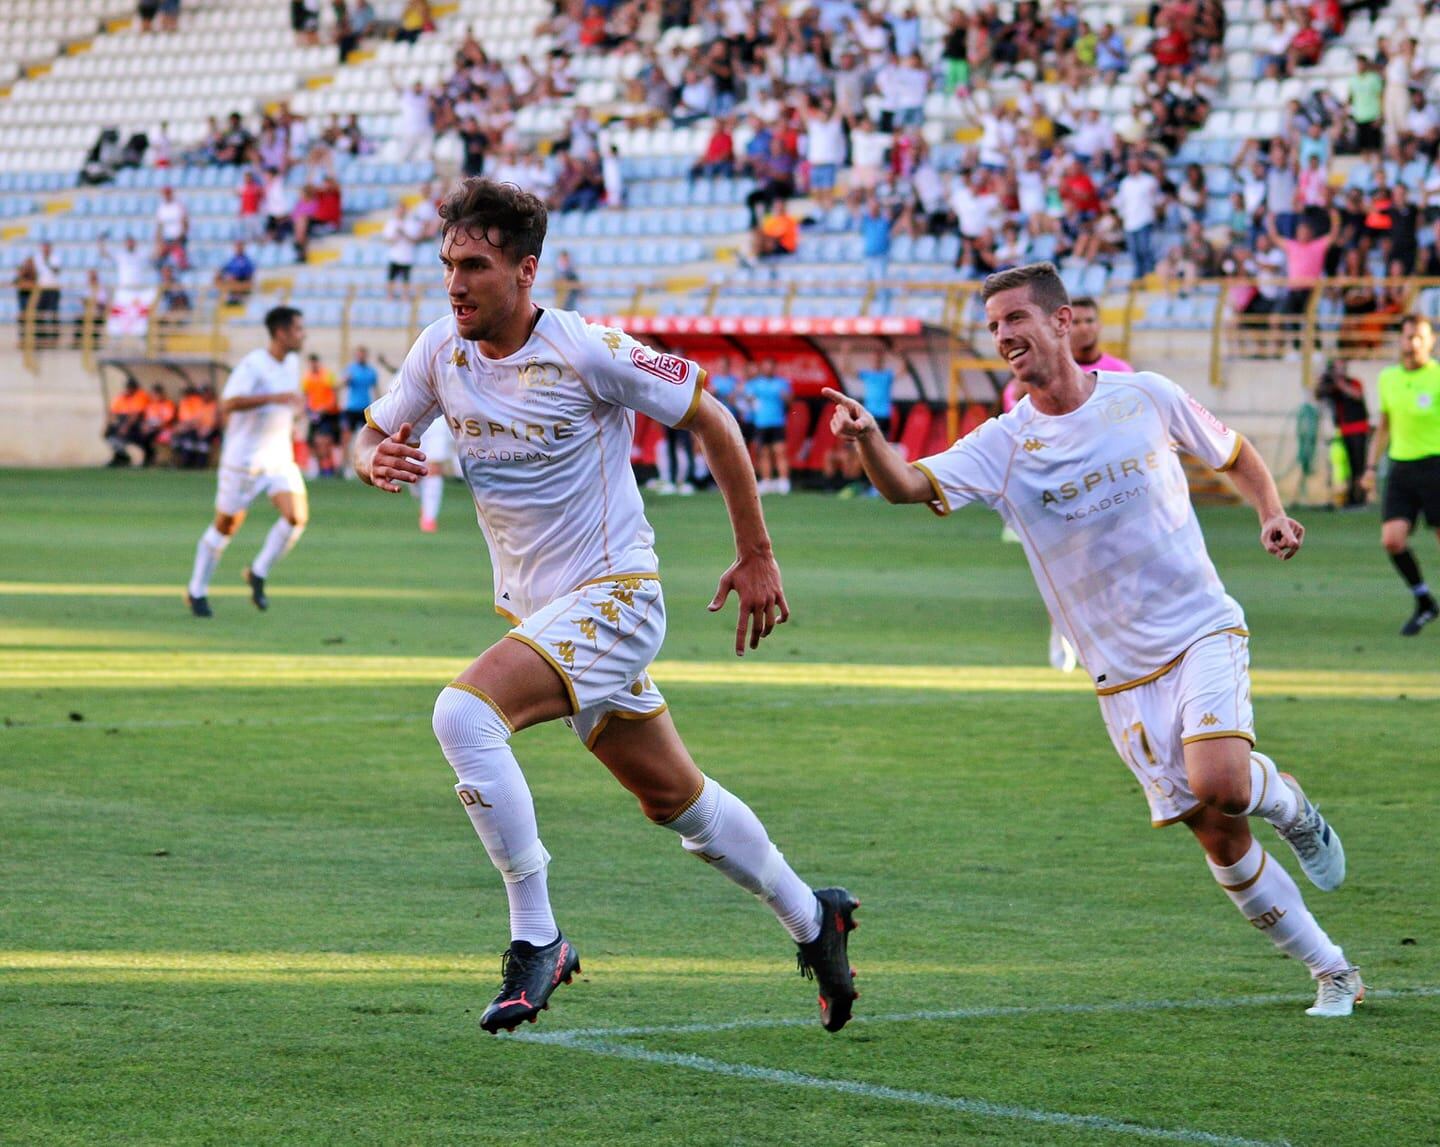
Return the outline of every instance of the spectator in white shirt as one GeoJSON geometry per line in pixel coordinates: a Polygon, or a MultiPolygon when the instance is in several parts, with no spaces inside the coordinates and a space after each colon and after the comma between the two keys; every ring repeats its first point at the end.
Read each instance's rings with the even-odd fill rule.
{"type": "Polygon", "coordinates": [[[1120,182],[1114,195],[1114,205],[1119,215],[1125,235],[1127,248],[1135,264],[1134,275],[1138,280],[1155,268],[1153,237],[1160,194],[1160,185],[1155,176],[1145,169],[1138,155],[1132,155],[1129,161],[1127,174],[1120,182]]]}
{"type": "Polygon", "coordinates": [[[412,268],[416,259],[417,245],[423,237],[423,231],[411,212],[403,203],[397,204],[394,215],[385,223],[381,240],[387,244],[387,300],[403,300],[409,297],[412,268]]]}
{"type": "Polygon", "coordinates": [[[186,247],[188,242],[188,214],[183,204],[176,199],[172,188],[166,186],[161,190],[161,201],[155,212],[156,229],[155,238],[157,263],[170,263],[182,271],[188,266],[186,247]]]}
{"type": "Polygon", "coordinates": [[[400,117],[396,157],[398,161],[409,162],[429,159],[434,144],[433,113],[431,98],[420,80],[415,80],[409,89],[394,85],[398,98],[400,117]]]}
{"type": "Polygon", "coordinates": [[[142,251],[134,236],[125,238],[122,250],[110,252],[103,237],[98,250],[102,261],[111,263],[115,270],[115,285],[118,290],[135,290],[151,285],[154,275],[154,267],[152,259],[142,251]]]}

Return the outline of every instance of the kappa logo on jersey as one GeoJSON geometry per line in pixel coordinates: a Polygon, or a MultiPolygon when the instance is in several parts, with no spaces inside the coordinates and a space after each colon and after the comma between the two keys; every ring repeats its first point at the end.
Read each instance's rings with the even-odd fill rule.
{"type": "Polygon", "coordinates": [[[449,361],[451,365],[464,369],[468,369],[468,358],[466,352],[462,349],[457,347],[453,352],[449,361]]]}
{"type": "Polygon", "coordinates": [[[1187,394],[1187,401],[1195,412],[1218,432],[1222,434],[1230,433],[1228,427],[1211,412],[1193,397],[1187,394]]]}
{"type": "Polygon", "coordinates": [[[612,328],[602,328],[604,332],[600,339],[607,347],[610,351],[612,355],[612,359],[616,357],[619,349],[623,343],[623,336],[621,332],[612,328]]]}
{"type": "Polygon", "coordinates": [[[1023,449],[1028,453],[1034,453],[1046,448],[1046,443],[1036,438],[1027,438],[1023,444],[1023,449]]]}
{"type": "Polygon", "coordinates": [[[1220,725],[1220,720],[1212,713],[1206,712],[1199,723],[1201,727],[1210,727],[1220,725]]]}
{"type": "Polygon", "coordinates": [[[667,354],[657,354],[643,347],[637,346],[631,349],[631,359],[636,367],[661,379],[676,385],[683,385],[688,375],[688,365],[686,360],[667,354]]]}

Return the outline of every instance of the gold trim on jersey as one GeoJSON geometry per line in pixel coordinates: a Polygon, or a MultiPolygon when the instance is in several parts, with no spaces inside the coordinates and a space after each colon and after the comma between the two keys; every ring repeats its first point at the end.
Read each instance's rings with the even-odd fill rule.
{"type": "Polygon", "coordinates": [[[1197,803],[1178,815],[1161,820],[1151,820],[1151,828],[1160,828],[1167,827],[1173,824],[1183,822],[1193,817],[1202,811],[1205,807],[1202,803],[1197,803]]]}
{"type": "Polygon", "coordinates": [[[390,433],[385,430],[376,423],[372,415],[369,406],[364,410],[364,418],[367,426],[379,433],[388,437],[390,433]]]}
{"type": "Polygon", "coordinates": [[[656,709],[639,713],[635,713],[619,710],[610,710],[603,714],[595,727],[585,741],[585,748],[592,750],[600,737],[612,719],[641,722],[651,720],[668,711],[668,703],[663,703],[656,709]]]}
{"type": "Polygon", "coordinates": [[[496,604],[494,607],[495,612],[513,625],[518,626],[523,624],[523,620],[509,611],[496,604]]]}
{"type": "Polygon", "coordinates": [[[1226,731],[1209,732],[1181,738],[1182,745],[1211,740],[1237,737],[1248,741],[1252,748],[1255,744],[1255,738],[1252,733],[1242,730],[1230,730],[1226,731]]]}
{"type": "Polygon", "coordinates": [[[513,725],[498,704],[489,696],[477,688],[459,680],[452,680],[446,687],[465,692],[477,698],[486,704],[500,719],[505,725],[508,731],[513,734],[515,730],[513,725]]]}
{"type": "Polygon", "coordinates": [[[555,657],[535,640],[524,634],[513,631],[504,635],[505,638],[519,641],[532,649],[544,659],[560,678],[565,688],[571,708],[569,715],[573,716],[581,710],[579,705],[573,682],[563,666],[555,657]]]}
{"type": "Polygon", "coordinates": [[[693,396],[685,413],[675,425],[674,429],[683,429],[687,428],[698,412],[704,393],[704,384],[707,377],[706,369],[700,368],[697,373],[693,396]]]}
{"type": "Polygon", "coordinates": [[[1237,884],[1231,885],[1221,883],[1220,885],[1226,892],[1240,892],[1246,890],[1255,884],[1263,873],[1268,859],[1268,853],[1262,849],[1262,858],[1256,873],[1248,879],[1237,884]]]}
{"type": "Polygon", "coordinates": [[[1223,634],[1232,634],[1248,638],[1249,631],[1241,627],[1227,627],[1203,635],[1195,639],[1177,656],[1154,671],[1140,678],[1112,686],[1096,687],[1097,696],[1109,696],[1151,683],[1175,669],[1194,645],[1211,637],[1223,634]]]}
{"type": "Polygon", "coordinates": [[[588,586],[633,580],[640,581],[654,581],[658,582],[662,579],[657,572],[636,572],[632,573],[625,573],[609,574],[587,580],[581,583],[568,592],[574,593],[588,586]]]}
{"type": "Polygon", "coordinates": [[[1236,442],[1228,459],[1221,465],[1216,468],[1217,472],[1225,472],[1231,469],[1238,460],[1239,455],[1245,441],[1244,436],[1237,432],[1235,433],[1236,442]]]}
{"type": "Polygon", "coordinates": [[[705,783],[702,779],[702,785],[684,802],[682,806],[669,817],[657,823],[663,827],[672,824],[692,808],[700,798],[704,790],[705,783]]]}
{"type": "Polygon", "coordinates": [[[930,505],[934,508],[934,502],[938,502],[941,508],[934,511],[943,517],[951,512],[951,507],[939,481],[930,469],[921,462],[913,462],[909,464],[925,475],[931,485],[935,498],[930,505]]]}

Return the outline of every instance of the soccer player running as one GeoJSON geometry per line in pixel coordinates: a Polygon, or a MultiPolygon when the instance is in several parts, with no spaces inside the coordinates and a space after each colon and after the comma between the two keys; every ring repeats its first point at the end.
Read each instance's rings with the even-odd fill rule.
{"type": "Polygon", "coordinates": [[[1378,381],[1380,420],[1372,442],[1364,482],[1366,490],[1374,487],[1379,457],[1388,455],[1390,466],[1382,503],[1382,545],[1414,596],[1414,611],[1399,633],[1413,637],[1440,614],[1440,608],[1426,583],[1408,541],[1421,513],[1440,538],[1440,365],[1431,356],[1436,341],[1431,321],[1422,315],[1409,315],[1403,319],[1400,333],[1401,363],[1382,369],[1378,381]]]}
{"type": "Polygon", "coordinates": [[[1085,371],[1074,361],[1068,341],[1074,314],[1055,267],[1044,262],[991,275],[981,290],[996,349],[1029,390],[1012,411],[990,420],[941,454],[908,466],[890,449],[861,405],[833,390],[835,433],[858,441],[863,464],[877,488],[893,503],[927,503],[942,515],[973,501],[985,502],[1017,530],[1047,608],[1093,678],[1111,740],[1145,791],[1156,827],[1183,821],[1205,850],[1211,873],[1246,919],[1308,968],[1319,989],[1309,1015],[1347,1016],[1365,992],[1359,974],[1311,916],[1294,881],[1251,835],[1250,816],[1269,821],[1294,851],[1308,879],[1325,891],[1339,887],[1346,871],[1341,842],[1292,778],[1255,750],[1245,622],[1239,605],[1227,595],[1207,554],[1175,443],[1229,474],[1260,519],[1260,541],[1266,551],[1286,561],[1300,549],[1304,529],[1287,515],[1259,452],[1162,375],[1085,371]]]}
{"type": "Polygon", "coordinates": [[[357,441],[355,468],[365,482],[391,493],[425,474],[427,458],[410,441],[440,419],[450,428],[493,561],[496,609],[515,626],[441,691],[434,708],[433,731],[457,776],[456,793],[504,883],[509,902],[511,943],[503,961],[503,984],[479,1021],[491,1033],[535,1019],[558,986],[580,969],[578,954],[554,921],[532,796],[509,745],[513,733],[560,717],[636,799],[647,817],[679,835],[685,849],[761,899],[799,945],[799,968],[818,982],[822,1025],[835,1032],[848,1020],[856,993],[846,951],[857,902],[842,888],[813,891],[789,866],[752,810],[696,767],[648,670],[665,636],[665,610],[651,531],[629,462],[636,410],[668,426],[686,426],[701,442],[730,515],[737,551],[708,609],[719,610],[733,591],[740,598],[735,653],[756,647],[789,614],[747,453],[733,417],[703,387],[704,373],[694,362],[652,351],[619,331],[590,324],[574,312],[538,308],[530,299],[548,221],[542,200],[511,185],[478,178],[464,181],[443,203],[441,260],[453,314],[427,327],[409,352],[391,389],[371,407],[357,441]]]}
{"type": "Polygon", "coordinates": [[[226,548],[244,520],[250,503],[260,494],[267,494],[281,515],[268,532],[258,555],[243,574],[257,609],[268,609],[265,582],[274,564],[292,550],[304,532],[309,517],[306,485],[294,457],[293,442],[297,415],[304,410],[299,354],[306,336],[302,312],[286,305],[268,310],[265,320],[269,344],[246,355],[232,372],[221,394],[221,414],[225,421],[219,466],[215,518],[198,543],[186,600],[194,617],[212,617],[207,588],[226,548]]]}

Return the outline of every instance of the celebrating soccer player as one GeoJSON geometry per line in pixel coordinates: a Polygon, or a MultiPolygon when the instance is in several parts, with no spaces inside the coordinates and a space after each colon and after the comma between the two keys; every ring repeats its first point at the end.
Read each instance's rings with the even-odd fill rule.
{"type": "Polygon", "coordinates": [[[309,518],[305,483],[295,460],[293,443],[297,415],[304,409],[299,358],[306,334],[300,310],[279,305],[265,315],[269,346],[251,352],[235,367],[221,394],[221,410],[225,420],[214,521],[199,540],[186,599],[195,617],[211,617],[207,588],[222,555],[245,518],[250,503],[261,493],[267,494],[281,515],[267,534],[261,550],[244,574],[255,606],[262,611],[269,607],[264,585],[273,564],[289,552],[301,538],[309,518]]]}
{"type": "Polygon", "coordinates": [[[856,995],[846,949],[857,903],[843,888],[813,891],[789,866],[752,810],[695,766],[648,671],[665,635],[665,610],[652,534],[629,462],[635,412],[691,431],[702,445],[730,515],[737,553],[708,608],[719,611],[733,590],[740,600],[735,652],[755,647],[789,614],[747,453],[734,419],[703,387],[704,373],[694,362],[651,350],[617,330],[589,324],[577,313],[536,307],[530,299],[546,229],[546,208],[538,198],[511,185],[469,178],[443,202],[441,259],[453,314],[427,327],[411,349],[391,389],[367,411],[368,426],[358,435],[355,466],[363,481],[392,493],[426,473],[426,457],[412,441],[438,420],[448,426],[491,553],[497,609],[515,626],[438,695],[432,727],[458,779],[455,791],[506,886],[512,931],[500,990],[480,1019],[491,1033],[535,1019],[557,986],[580,969],[577,953],[555,923],[547,888],[548,853],[539,839],[531,793],[509,745],[512,733],[561,717],[656,822],[679,835],[685,849],[763,900],[798,944],[801,970],[818,981],[822,1025],[834,1032],[846,1024],[856,995]]]}
{"type": "Polygon", "coordinates": [[[1259,515],[1261,545],[1284,561],[1300,550],[1304,529],[1287,515],[1260,453],[1166,377],[1152,373],[1126,374],[1080,368],[1068,341],[1075,313],[1054,266],[1044,262],[991,275],[981,290],[995,347],[1029,392],[1011,411],[987,422],[939,455],[908,465],[888,446],[862,405],[832,389],[834,432],[859,443],[863,463],[876,487],[892,503],[927,503],[942,515],[976,500],[995,508],[1018,534],[1049,612],[1093,679],[1111,740],[1146,792],[1155,826],[1184,822],[1205,850],[1212,875],[1248,921],[1310,970],[1319,988],[1310,1016],[1348,1016],[1365,991],[1359,974],[1311,916],[1294,881],[1251,835],[1249,817],[1266,819],[1293,849],[1307,878],[1324,890],[1339,888],[1346,870],[1341,842],[1295,781],[1255,750],[1245,621],[1239,605],[1227,595],[1208,556],[1174,443],[1225,471],[1259,515]]]}

